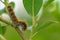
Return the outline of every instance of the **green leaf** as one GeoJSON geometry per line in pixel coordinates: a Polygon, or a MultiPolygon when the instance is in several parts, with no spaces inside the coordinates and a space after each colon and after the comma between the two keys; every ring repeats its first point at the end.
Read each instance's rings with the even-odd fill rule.
{"type": "MultiPolygon", "coordinates": [[[[50,3],[49,6],[48,5],[46,9],[44,6],[43,10],[42,14],[43,13],[40,19],[39,18],[37,29],[36,28],[37,31],[41,29],[45,28],[51,24],[53,23],[57,23],[59,22],[55,19],[57,18],[55,18],[51,15],[56,13],[56,11],[57,11],[59,10],[54,11],[53,8],[56,6],[52,3],[50,3]],[[53,10],[55,13],[50,12],[50,10],[53,10]],[[53,21],[48,21],[48,20],[52,20],[53,21]],[[49,10],[48,11],[48,9],[49,9],[49,10]],[[39,27],[39,25],[40,25],[40,26],[39,27]]],[[[56,15],[57,15],[58,14],[56,14],[56,15]]]]}
{"type": "Polygon", "coordinates": [[[13,8],[15,7],[15,3],[13,2],[8,3],[11,4],[13,8]]]}
{"type": "Polygon", "coordinates": [[[43,11],[42,17],[40,18],[40,20],[39,20],[39,25],[36,27],[37,32],[35,34],[33,38],[33,40],[60,40],[60,23],[58,22],[58,23],[56,23],[58,19],[60,21],[60,13],[59,13],[59,7],[58,4],[57,5],[56,4],[54,5],[53,6],[49,4],[49,6],[47,8],[45,8],[45,5],[43,11]],[[48,22],[48,20],[53,20],[52,22],[48,22]],[[50,11],[52,9],[53,11],[52,12],[50,11]],[[57,7],[54,9],[54,7],[57,7]],[[56,21],[55,24],[54,21],[56,21]],[[48,8],[50,9],[49,11],[48,8]],[[54,14],[52,15],[52,14],[54,14]],[[57,18],[55,19],[55,18],[57,18]],[[56,5],[56,6],[55,5],[56,5]],[[54,17],[53,16],[54,16],[54,17]],[[46,22],[45,22],[46,21],[46,22]],[[51,24],[51,25],[50,25],[51,24]],[[41,29],[41,30],[40,30],[41,29]]]}
{"type": "Polygon", "coordinates": [[[6,33],[3,35],[5,36],[7,40],[22,40],[18,33],[17,32],[14,28],[8,25],[7,28],[6,33]]]}
{"type": "Polygon", "coordinates": [[[53,21],[43,21],[45,22],[40,23],[42,24],[38,23],[34,31],[34,34],[39,31],[49,26],[54,23],[56,22],[53,21]]]}
{"type": "Polygon", "coordinates": [[[43,1],[44,0],[23,0],[23,3],[25,8],[28,13],[28,14],[32,15],[34,12],[34,16],[36,16],[40,9],[42,5],[43,1]]]}
{"type": "Polygon", "coordinates": [[[52,16],[54,16],[60,23],[60,10],[59,12],[60,8],[59,4],[60,5],[58,2],[57,2],[55,6],[56,6],[55,10],[52,12],[52,16]]]}
{"type": "Polygon", "coordinates": [[[0,24],[0,34],[5,34],[6,28],[6,26],[1,26],[0,24]]]}
{"type": "Polygon", "coordinates": [[[8,4],[8,0],[4,0],[4,4],[7,5],[8,4]]]}
{"type": "Polygon", "coordinates": [[[55,0],[49,0],[43,5],[46,7],[55,0]]]}
{"type": "Polygon", "coordinates": [[[36,34],[38,35],[36,35],[31,39],[36,40],[60,40],[60,24],[59,24],[53,23],[55,24],[50,25],[47,27],[41,30],[36,34]]]}
{"type": "Polygon", "coordinates": [[[6,13],[6,8],[4,8],[0,10],[0,15],[4,13],[6,13]]]}

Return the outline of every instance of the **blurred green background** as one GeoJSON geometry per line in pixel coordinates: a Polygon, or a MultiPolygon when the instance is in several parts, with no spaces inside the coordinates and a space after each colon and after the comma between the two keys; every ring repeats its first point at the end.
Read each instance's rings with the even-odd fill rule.
{"type": "MultiPolygon", "coordinates": [[[[32,40],[60,40],[60,0],[43,0],[43,3],[39,12],[38,15],[36,17],[38,18],[38,22],[36,22],[37,25],[36,25],[36,28],[35,27],[34,34],[33,34],[34,36],[32,37],[32,40]],[[36,34],[35,33],[36,33],[36,34]],[[35,34],[35,35],[34,34],[35,34]]],[[[28,27],[30,27],[32,25],[32,17],[26,11],[23,5],[23,1],[22,0],[9,0],[9,2],[14,1],[15,2],[15,8],[14,8],[14,11],[16,13],[16,15],[19,19],[23,20],[28,23],[28,27]]],[[[7,40],[21,40],[21,38],[17,32],[16,30],[9,25],[6,26],[6,31],[5,34],[3,36],[7,40]]],[[[30,35],[30,30],[28,30],[25,33],[29,39],[29,35],[30,35]]],[[[4,5],[0,2],[0,10],[4,8],[4,5]]],[[[7,22],[8,20],[12,21],[9,19],[9,17],[7,17],[5,15],[3,15],[3,18],[7,19],[7,22]]],[[[0,40],[3,40],[0,38],[0,40]]],[[[37,0],[38,1],[38,0],[37,0]]],[[[5,14],[5,13],[4,13],[5,14]]],[[[2,29],[1,29],[2,30],[2,29]]]]}

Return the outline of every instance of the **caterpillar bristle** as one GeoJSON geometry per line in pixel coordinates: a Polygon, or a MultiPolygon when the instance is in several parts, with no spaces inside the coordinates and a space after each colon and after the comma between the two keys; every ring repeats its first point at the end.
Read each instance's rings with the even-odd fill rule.
{"type": "Polygon", "coordinates": [[[21,21],[19,21],[15,15],[15,14],[12,7],[10,6],[12,5],[8,5],[7,8],[9,15],[12,21],[16,27],[20,26],[21,25],[23,30],[26,30],[27,28],[27,26],[25,22],[21,21]]]}
{"type": "Polygon", "coordinates": [[[27,24],[26,23],[21,21],[20,23],[22,27],[23,30],[26,30],[27,28],[27,24]]]}

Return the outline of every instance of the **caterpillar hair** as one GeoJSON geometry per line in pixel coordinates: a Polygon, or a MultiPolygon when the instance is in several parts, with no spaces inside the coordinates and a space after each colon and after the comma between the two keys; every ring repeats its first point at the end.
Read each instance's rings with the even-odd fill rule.
{"type": "Polygon", "coordinates": [[[11,19],[13,24],[15,24],[13,25],[17,27],[21,26],[23,30],[26,30],[27,28],[27,26],[25,22],[21,21],[19,21],[15,15],[15,14],[12,7],[10,6],[12,5],[8,5],[7,8],[10,18],[11,19]]]}

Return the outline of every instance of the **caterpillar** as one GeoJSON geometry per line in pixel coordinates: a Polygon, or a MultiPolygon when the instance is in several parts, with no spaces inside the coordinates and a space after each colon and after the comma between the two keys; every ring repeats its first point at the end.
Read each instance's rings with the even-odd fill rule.
{"type": "Polygon", "coordinates": [[[10,19],[11,19],[14,26],[17,27],[22,26],[20,27],[24,30],[26,30],[27,26],[25,22],[21,21],[19,21],[15,15],[15,14],[11,5],[8,5],[7,8],[8,14],[9,12],[10,19]]]}

